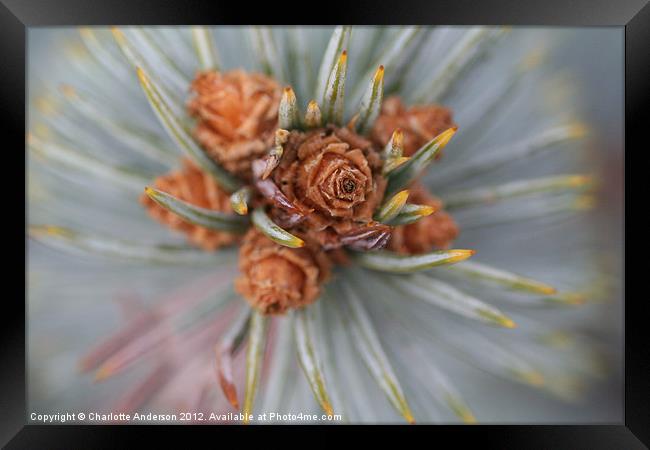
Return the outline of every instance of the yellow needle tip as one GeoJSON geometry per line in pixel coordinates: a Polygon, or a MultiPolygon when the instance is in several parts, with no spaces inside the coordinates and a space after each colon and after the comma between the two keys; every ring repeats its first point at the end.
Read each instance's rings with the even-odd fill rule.
{"type": "Polygon", "coordinates": [[[466,424],[475,424],[478,422],[477,421],[475,417],[471,412],[467,411],[461,415],[461,420],[466,424]]]}
{"type": "Polygon", "coordinates": [[[148,81],[146,75],[141,67],[136,67],[136,71],[138,78],[141,83],[145,83],[148,81]]]}
{"type": "Polygon", "coordinates": [[[455,263],[460,262],[469,258],[477,252],[475,250],[460,249],[448,250],[448,253],[451,255],[447,261],[449,263],[455,263]]]}
{"type": "Polygon", "coordinates": [[[95,374],[94,380],[95,382],[99,382],[104,380],[111,376],[113,372],[108,366],[101,366],[95,374]]]}
{"type": "Polygon", "coordinates": [[[583,137],[587,134],[588,130],[587,126],[583,123],[579,122],[569,125],[568,129],[570,137],[577,138],[583,137]]]}
{"type": "Polygon", "coordinates": [[[302,239],[297,238],[294,242],[295,242],[295,247],[298,248],[302,247],[306,244],[305,243],[302,239]]]}
{"type": "Polygon", "coordinates": [[[377,70],[374,76],[376,82],[378,82],[382,80],[384,75],[384,66],[382,65],[380,65],[377,70]]]}
{"type": "Polygon", "coordinates": [[[71,98],[76,96],[76,91],[72,86],[65,84],[60,84],[59,89],[66,97],[71,98]]]}
{"type": "Polygon", "coordinates": [[[454,126],[450,128],[449,128],[441,133],[435,138],[437,141],[440,148],[444,148],[455,134],[458,130],[458,126],[454,126]]]}
{"type": "Polygon", "coordinates": [[[547,295],[552,295],[556,293],[557,293],[557,289],[551,286],[545,285],[540,285],[539,289],[538,289],[540,293],[547,295]]]}
{"type": "Polygon", "coordinates": [[[394,195],[394,201],[401,204],[405,203],[409,195],[409,190],[403,190],[394,195]]]}

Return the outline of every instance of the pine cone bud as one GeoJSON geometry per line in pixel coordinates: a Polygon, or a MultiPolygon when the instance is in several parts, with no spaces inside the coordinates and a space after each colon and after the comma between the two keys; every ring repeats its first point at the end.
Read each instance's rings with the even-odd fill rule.
{"type": "MultiPolygon", "coordinates": [[[[174,171],[157,178],[154,183],[155,188],[194,205],[213,210],[224,212],[233,212],[230,203],[230,196],[218,186],[210,175],[206,174],[189,161],[185,160],[183,169],[174,171]]],[[[233,244],[239,240],[239,235],[209,229],[189,223],[170,211],[157,204],[144,193],[139,200],[146,208],[150,216],[160,222],[187,235],[189,241],[193,244],[206,250],[211,251],[223,246],[233,244]]]]}
{"type": "Polygon", "coordinates": [[[418,184],[413,186],[409,198],[409,203],[428,205],[434,207],[436,211],[432,214],[414,223],[395,227],[392,232],[387,248],[393,251],[405,254],[421,254],[437,249],[447,249],[460,232],[452,216],[443,210],[442,202],[431,194],[422,185],[418,184]]]}
{"type": "Polygon", "coordinates": [[[327,249],[335,248],[342,245],[340,236],[372,222],[372,214],[383,198],[386,182],[381,175],[382,160],[369,141],[344,128],[327,128],[304,133],[292,132],[285,147],[283,159],[272,175],[274,181],[288,199],[300,209],[304,211],[311,211],[301,225],[301,229],[327,249]]]}
{"type": "Polygon", "coordinates": [[[188,105],[189,114],[198,119],[194,133],[195,137],[213,158],[227,170],[246,179],[250,179],[250,167],[251,161],[264,155],[273,142],[273,134],[278,122],[278,108],[281,96],[281,87],[272,79],[264,75],[255,73],[247,73],[241,70],[235,70],[224,73],[216,72],[203,72],[198,74],[190,87],[195,94],[188,105]]]}
{"type": "MultiPolygon", "coordinates": [[[[439,105],[419,105],[406,108],[399,97],[390,97],[384,101],[381,112],[375,123],[371,135],[374,143],[382,147],[389,142],[393,132],[398,128],[402,130],[404,137],[404,156],[410,156],[421,147],[443,131],[454,126],[451,110],[439,105]]],[[[440,152],[437,157],[441,156],[440,152]]]]}
{"type": "Polygon", "coordinates": [[[295,249],[282,246],[270,240],[256,229],[252,227],[244,237],[239,256],[239,268],[242,274],[235,282],[235,289],[255,308],[265,314],[284,314],[289,308],[300,308],[312,303],[319,297],[322,283],[329,277],[331,263],[320,249],[308,246],[295,249]]]}

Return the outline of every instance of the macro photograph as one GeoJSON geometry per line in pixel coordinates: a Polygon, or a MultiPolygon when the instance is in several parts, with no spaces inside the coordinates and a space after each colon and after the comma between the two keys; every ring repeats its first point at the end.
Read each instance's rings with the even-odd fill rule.
{"type": "MultiPolygon", "coordinates": [[[[486,425],[592,426],[595,430],[621,427],[630,448],[644,448],[629,430],[627,368],[625,262],[626,160],[627,62],[630,40],[625,26],[594,26],[502,24],[320,25],[183,24],[92,20],[66,25],[36,15],[38,25],[24,27],[24,97],[24,136],[25,245],[24,378],[23,431],[131,425],[200,425],[257,429],[267,425],[393,425],[486,430],[486,425]]],[[[10,448],[40,448],[26,437],[10,448]]]]}
{"type": "Polygon", "coordinates": [[[178,421],[207,422],[210,413],[246,423],[265,413],[279,419],[324,414],[339,422],[425,423],[608,420],[618,413],[620,310],[617,240],[606,198],[620,196],[621,81],[622,33],[617,30],[570,30],[493,27],[130,27],[35,30],[30,35],[30,94],[34,95],[28,135],[29,245],[29,351],[30,401],[36,411],[89,409],[99,414],[148,412],[176,416],[178,421]],[[582,78],[572,72],[568,54],[596,49],[603,53],[596,73],[582,78]],[[589,117],[586,82],[606,85],[612,106],[600,116],[589,117]]]}

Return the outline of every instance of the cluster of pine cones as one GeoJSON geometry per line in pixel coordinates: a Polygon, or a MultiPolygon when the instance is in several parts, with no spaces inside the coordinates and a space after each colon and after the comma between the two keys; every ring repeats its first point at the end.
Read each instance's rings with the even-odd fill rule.
{"type": "MultiPolygon", "coordinates": [[[[281,314],[292,308],[304,306],[316,300],[333,264],[347,264],[346,249],[371,250],[382,248],[405,254],[415,254],[446,248],[458,236],[458,228],[439,200],[418,183],[409,188],[409,199],[415,203],[432,207],[433,213],[412,224],[391,226],[374,221],[372,216],[385,199],[386,179],[381,175],[384,162],[381,154],[396,130],[401,130],[404,156],[409,156],[440,133],[454,126],[451,111],[438,105],[405,106],[398,97],[387,97],[369,135],[360,137],[352,126],[340,127],[329,125],[304,131],[278,130],[278,110],[283,91],[278,82],[264,75],[235,70],[223,73],[212,71],[199,73],[191,85],[192,96],[187,106],[189,114],[196,119],[194,136],[208,155],[228,171],[246,182],[252,189],[251,205],[264,208],[273,221],[305,242],[302,248],[288,248],[275,243],[253,227],[244,235],[208,229],[185,221],[143,195],[142,202],[151,216],[162,223],[187,235],[189,242],[210,252],[233,243],[240,245],[240,276],[235,282],[236,289],[254,307],[265,314],[281,314]],[[280,144],[284,151],[274,160],[268,151],[280,144]]],[[[156,188],[190,204],[221,212],[233,212],[230,197],[212,178],[187,160],[183,168],[157,178],[154,184],[156,188]]]]}

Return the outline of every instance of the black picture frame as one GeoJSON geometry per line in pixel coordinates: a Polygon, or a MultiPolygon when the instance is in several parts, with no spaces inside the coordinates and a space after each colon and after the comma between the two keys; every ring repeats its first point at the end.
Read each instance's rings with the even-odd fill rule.
{"type": "MultiPolygon", "coordinates": [[[[126,0],[94,2],[87,0],[0,0],[0,109],[6,132],[2,141],[6,167],[25,164],[25,155],[18,150],[25,147],[26,105],[26,28],[38,26],[162,24],[268,24],[273,16],[278,23],[323,24],[339,23],[382,24],[390,23],[467,25],[617,26],[625,28],[625,149],[625,215],[631,214],[632,155],[637,159],[637,174],[648,167],[638,162],[638,153],[643,152],[641,127],[648,124],[646,97],[650,89],[650,6],[647,0],[555,0],[537,1],[505,0],[439,0],[432,2],[405,0],[390,2],[359,1],[340,8],[328,7],[317,13],[313,3],[284,2],[254,3],[186,0],[182,1],[149,0],[131,1],[126,0]],[[6,156],[16,157],[15,165],[7,161],[6,156]]],[[[484,447],[510,448],[635,449],[650,446],[650,355],[646,331],[650,311],[647,299],[638,296],[625,303],[625,373],[624,422],[612,425],[540,426],[448,426],[388,427],[398,434],[427,433],[426,442],[476,443],[484,447]]],[[[184,439],[198,436],[216,444],[218,436],[212,427],[111,426],[46,426],[26,425],[25,308],[26,281],[16,283],[15,290],[5,291],[4,306],[12,307],[2,315],[2,361],[0,401],[0,442],[11,448],[97,448],[148,445],[157,437],[167,439],[169,429],[179,432],[184,439]]],[[[17,170],[12,170],[18,181],[9,183],[12,173],[5,174],[5,186],[11,186],[12,196],[3,200],[4,207],[17,212],[21,201],[26,208],[25,180],[17,170]]],[[[255,427],[255,431],[264,434],[288,431],[293,442],[323,427],[255,427]]],[[[25,249],[18,239],[8,239],[15,247],[9,265],[20,268],[18,261],[26,262],[25,249]]],[[[17,236],[26,230],[27,223],[6,219],[17,236]]],[[[227,427],[228,432],[240,433],[251,429],[244,427],[227,427]]],[[[379,431],[379,427],[353,427],[374,434],[379,431]]],[[[328,432],[349,431],[352,427],[328,427],[328,432]]],[[[628,220],[624,220],[626,236],[628,220]]],[[[223,426],[217,433],[226,433],[223,426]]]]}

